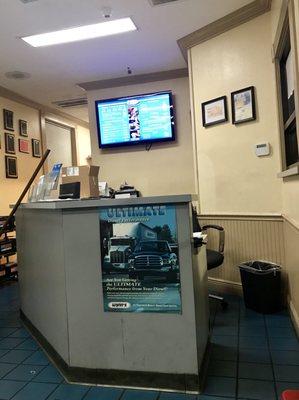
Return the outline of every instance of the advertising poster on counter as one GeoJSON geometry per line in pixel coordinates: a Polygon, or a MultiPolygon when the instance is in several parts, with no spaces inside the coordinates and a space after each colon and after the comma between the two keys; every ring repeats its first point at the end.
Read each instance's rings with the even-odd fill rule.
{"type": "Polygon", "coordinates": [[[147,206],[129,206],[105,208],[100,210],[100,225],[102,278],[104,305],[104,312],[143,312],[166,313],[181,313],[181,295],[180,272],[177,234],[176,211],[174,205],[149,205],[147,206]]]}

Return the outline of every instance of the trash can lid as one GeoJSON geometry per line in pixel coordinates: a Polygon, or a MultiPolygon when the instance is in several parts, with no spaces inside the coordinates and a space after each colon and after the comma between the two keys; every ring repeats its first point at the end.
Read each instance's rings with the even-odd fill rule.
{"type": "Polygon", "coordinates": [[[270,261],[262,260],[254,260],[250,261],[244,262],[238,266],[240,267],[238,268],[249,271],[253,273],[264,274],[280,271],[281,267],[278,265],[270,261]]]}

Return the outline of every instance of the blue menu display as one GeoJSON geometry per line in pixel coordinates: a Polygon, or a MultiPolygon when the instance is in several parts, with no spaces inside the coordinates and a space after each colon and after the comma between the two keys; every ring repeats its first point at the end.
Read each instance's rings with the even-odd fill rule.
{"type": "Polygon", "coordinates": [[[100,147],[108,147],[113,146],[135,144],[143,142],[150,142],[174,140],[174,122],[172,96],[171,92],[161,92],[151,94],[96,101],[96,107],[97,123],[100,147]]]}

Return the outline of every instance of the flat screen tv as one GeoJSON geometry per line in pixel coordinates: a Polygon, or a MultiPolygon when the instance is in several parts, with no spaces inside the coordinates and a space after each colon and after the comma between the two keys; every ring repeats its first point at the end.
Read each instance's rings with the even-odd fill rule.
{"type": "Polygon", "coordinates": [[[126,97],[122,97],[111,99],[99,100],[95,102],[96,108],[96,117],[99,143],[99,147],[103,148],[134,145],[143,143],[146,144],[157,142],[173,141],[175,138],[175,127],[173,103],[172,95],[171,91],[160,92],[126,97]]]}

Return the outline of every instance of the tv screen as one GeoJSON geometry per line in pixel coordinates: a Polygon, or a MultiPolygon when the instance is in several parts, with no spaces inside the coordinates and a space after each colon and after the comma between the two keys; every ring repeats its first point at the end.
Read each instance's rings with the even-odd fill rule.
{"type": "Polygon", "coordinates": [[[154,93],[96,101],[96,114],[99,144],[101,148],[125,145],[133,145],[142,143],[161,142],[175,140],[175,129],[172,93],[169,91],[154,93]]]}

